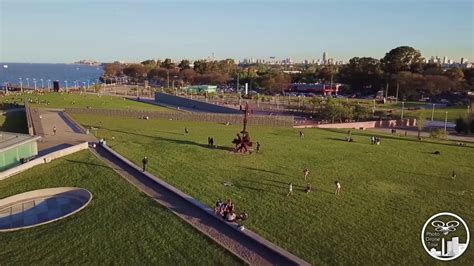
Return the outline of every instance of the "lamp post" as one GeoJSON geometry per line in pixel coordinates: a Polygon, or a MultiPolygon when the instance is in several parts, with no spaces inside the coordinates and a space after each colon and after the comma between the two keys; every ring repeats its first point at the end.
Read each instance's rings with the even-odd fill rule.
{"type": "Polygon", "coordinates": [[[36,84],[37,84],[35,77],[33,80],[34,86],[35,91],[37,88],[36,84]]]}
{"type": "Polygon", "coordinates": [[[396,105],[398,102],[399,88],[399,83],[397,82],[396,98],[396,105]]]}
{"type": "Polygon", "coordinates": [[[19,78],[20,86],[20,91],[23,92],[23,85],[22,78],[19,78]]]}
{"type": "Polygon", "coordinates": [[[401,120],[403,120],[404,114],[404,102],[402,102],[401,116],[401,120]]]}
{"type": "Polygon", "coordinates": [[[67,92],[68,85],[68,81],[67,80],[63,81],[65,82],[65,88],[67,92]]]}
{"type": "Polygon", "coordinates": [[[447,128],[447,121],[448,113],[446,110],[445,115],[445,120],[444,131],[446,134],[447,128]]]}
{"type": "Polygon", "coordinates": [[[44,88],[44,85],[42,77],[41,80],[40,78],[41,84],[42,86],[40,87],[44,88]]]}
{"type": "Polygon", "coordinates": [[[433,102],[432,107],[431,121],[435,120],[434,119],[435,104],[433,102]]]}
{"type": "Polygon", "coordinates": [[[27,83],[27,87],[28,89],[30,85],[29,82],[29,78],[26,78],[27,83]]]}
{"type": "Polygon", "coordinates": [[[49,79],[47,80],[48,84],[48,89],[52,88],[51,87],[51,80],[49,79]]]}

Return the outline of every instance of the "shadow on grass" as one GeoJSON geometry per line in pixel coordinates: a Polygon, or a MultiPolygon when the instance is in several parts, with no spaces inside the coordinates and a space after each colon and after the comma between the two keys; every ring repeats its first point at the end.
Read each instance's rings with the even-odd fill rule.
{"type": "MultiPolygon", "coordinates": [[[[109,131],[138,136],[149,138],[174,143],[180,145],[186,145],[197,146],[202,148],[219,150],[228,151],[233,151],[233,148],[229,147],[217,146],[213,146],[215,147],[211,148],[206,144],[203,144],[196,142],[188,140],[181,140],[166,138],[158,136],[152,136],[138,133],[134,132],[130,132],[119,130],[111,129],[104,127],[101,128],[109,131]]],[[[181,135],[182,134],[176,133],[173,134],[181,135]]],[[[171,132],[167,132],[165,133],[169,133],[171,132]]]]}
{"type": "Polygon", "coordinates": [[[240,166],[240,168],[246,169],[248,170],[257,171],[273,174],[286,176],[285,174],[273,171],[272,171],[261,169],[250,167],[248,167],[240,166]]]}
{"type": "Polygon", "coordinates": [[[111,169],[111,167],[95,163],[88,162],[75,160],[66,159],[67,162],[73,163],[84,164],[86,165],[100,167],[107,168],[111,169]]]}
{"type": "Polygon", "coordinates": [[[423,173],[418,173],[405,171],[401,171],[399,172],[404,173],[412,175],[421,176],[437,178],[444,179],[451,179],[451,177],[449,175],[445,176],[432,175],[423,173]]]}

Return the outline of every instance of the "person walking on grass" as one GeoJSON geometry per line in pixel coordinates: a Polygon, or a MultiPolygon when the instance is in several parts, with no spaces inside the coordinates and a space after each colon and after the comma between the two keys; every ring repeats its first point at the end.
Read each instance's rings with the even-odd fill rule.
{"type": "Polygon", "coordinates": [[[336,188],[335,195],[339,195],[340,194],[341,186],[340,182],[339,181],[335,181],[336,188]]]}
{"type": "Polygon", "coordinates": [[[299,134],[300,138],[304,138],[304,133],[301,131],[299,131],[299,134]]]}
{"type": "Polygon", "coordinates": [[[53,126],[53,135],[56,135],[57,130],[56,126],[53,126]]]}
{"type": "Polygon", "coordinates": [[[259,153],[261,148],[261,145],[258,141],[256,144],[256,152],[259,153]]]}
{"type": "Polygon", "coordinates": [[[307,181],[307,178],[309,174],[309,171],[306,167],[303,171],[304,176],[304,180],[307,181]]]}
{"type": "Polygon", "coordinates": [[[186,135],[189,134],[189,131],[187,127],[185,127],[184,130],[186,135]]]}
{"type": "Polygon", "coordinates": [[[143,172],[147,171],[146,170],[147,164],[148,164],[148,160],[147,156],[145,156],[142,161],[143,172]]]}
{"type": "Polygon", "coordinates": [[[455,172],[456,171],[452,171],[452,179],[455,180],[457,176],[455,172]]]}
{"type": "Polygon", "coordinates": [[[289,196],[293,194],[292,193],[293,187],[291,181],[289,184],[289,190],[287,195],[285,196],[289,196]]]}

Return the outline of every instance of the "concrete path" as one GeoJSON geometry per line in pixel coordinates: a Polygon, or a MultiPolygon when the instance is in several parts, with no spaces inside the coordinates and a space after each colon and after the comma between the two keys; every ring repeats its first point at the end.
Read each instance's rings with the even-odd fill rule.
{"type": "Polygon", "coordinates": [[[96,156],[104,161],[113,169],[141,191],[145,193],[153,199],[170,210],[185,221],[246,262],[251,265],[310,265],[307,262],[280,248],[252,232],[248,230],[238,231],[237,227],[235,223],[229,223],[190,202],[195,200],[186,195],[183,199],[183,193],[165,183],[164,181],[157,182],[149,178],[150,174],[141,172],[138,167],[132,167],[98,144],[97,147],[93,152],[96,156]]]}
{"type": "Polygon", "coordinates": [[[39,155],[43,155],[50,152],[85,142],[96,141],[94,137],[95,136],[83,134],[80,127],[75,122],[68,118],[66,114],[61,109],[53,109],[31,108],[31,114],[33,126],[35,130],[35,134],[41,136],[42,138],[38,144],[39,155]],[[53,129],[55,126],[57,130],[55,135],[53,129]]]}

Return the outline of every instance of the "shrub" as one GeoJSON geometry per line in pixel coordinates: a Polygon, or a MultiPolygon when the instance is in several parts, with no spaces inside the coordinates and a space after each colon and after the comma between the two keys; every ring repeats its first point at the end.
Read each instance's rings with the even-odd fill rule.
{"type": "MultiPolygon", "coordinates": [[[[461,117],[460,117],[455,120],[455,131],[458,133],[468,133],[468,127],[469,127],[467,122],[465,118],[461,117]]],[[[471,127],[471,132],[473,132],[472,129],[471,127]]],[[[471,126],[472,128],[472,125],[471,126]]]]}
{"type": "Polygon", "coordinates": [[[446,140],[448,137],[448,133],[443,130],[445,129],[438,129],[440,128],[433,130],[430,134],[430,136],[431,138],[440,139],[446,140]]]}

